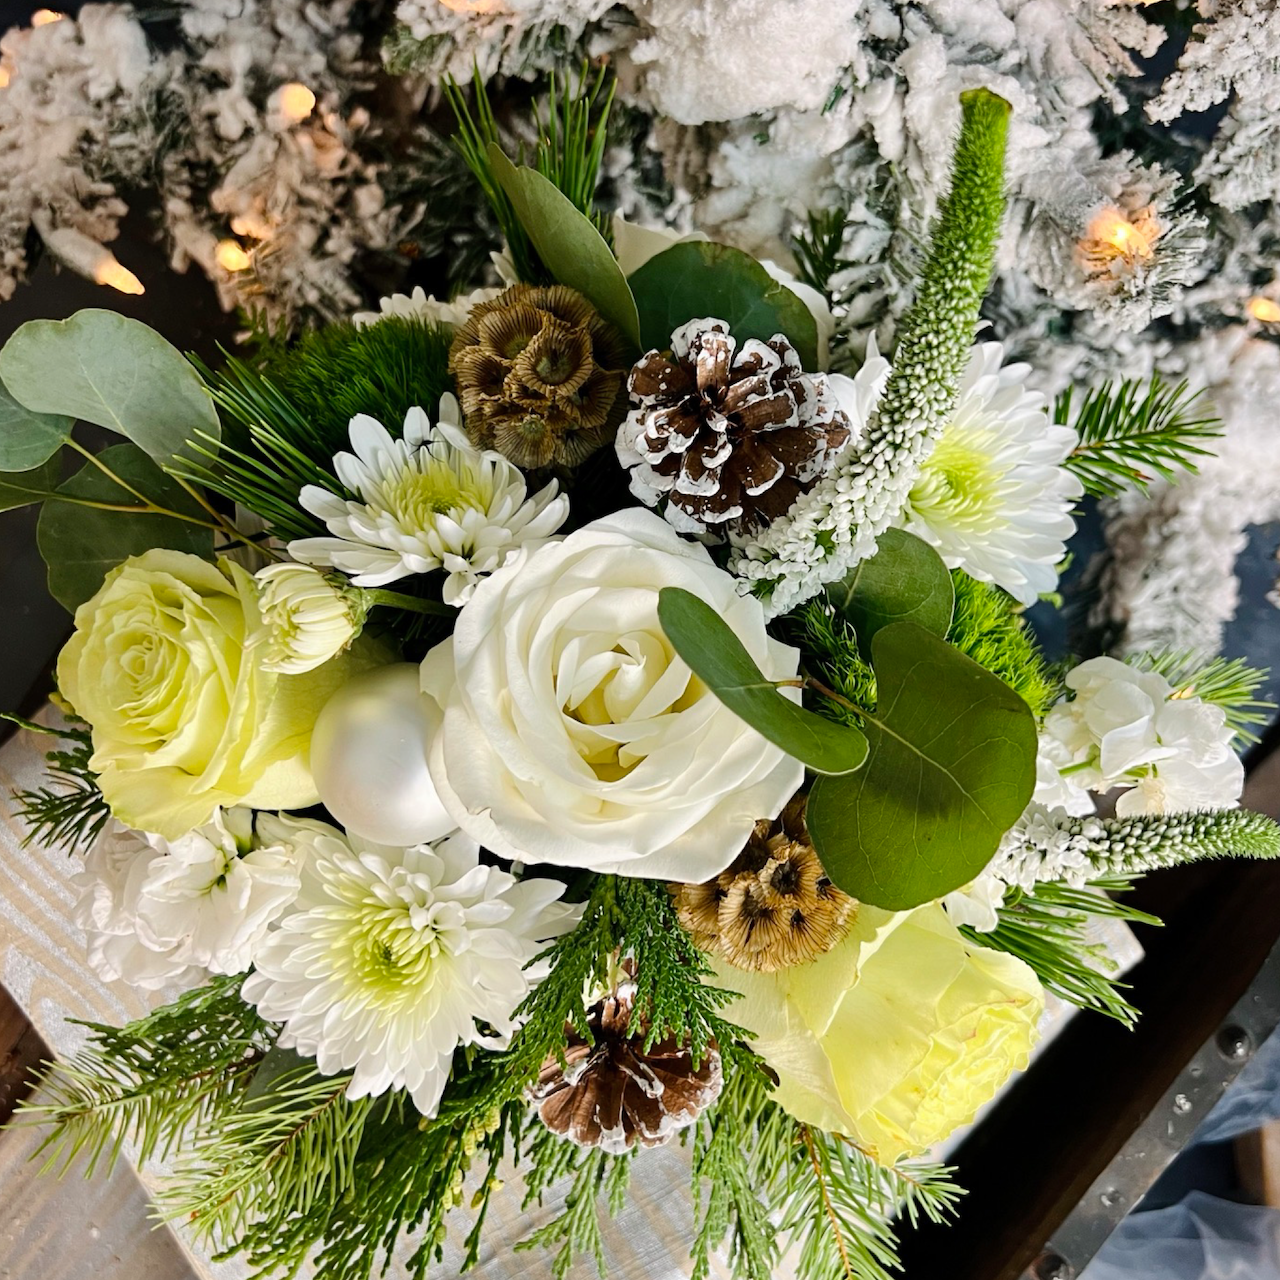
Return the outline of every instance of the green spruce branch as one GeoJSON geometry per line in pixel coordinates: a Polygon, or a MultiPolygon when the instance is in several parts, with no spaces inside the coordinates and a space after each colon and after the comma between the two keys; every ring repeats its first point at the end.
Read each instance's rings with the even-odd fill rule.
{"type": "Polygon", "coordinates": [[[13,797],[17,813],[28,827],[23,842],[24,847],[35,841],[50,847],[65,846],[70,850],[86,847],[98,836],[111,814],[98,783],[98,774],[89,766],[94,751],[89,726],[73,717],[64,726],[50,727],[7,713],[0,713],[0,718],[29,731],[62,739],[70,745],[45,753],[49,784],[15,792],[13,797]]]}
{"type": "Polygon", "coordinates": [[[91,1032],[86,1046],[70,1060],[52,1064],[40,1079],[42,1102],[23,1106],[19,1117],[51,1127],[40,1151],[49,1153],[46,1168],[67,1168],[79,1155],[88,1154],[87,1177],[103,1162],[110,1168],[128,1140],[134,1144],[140,1164],[174,1152],[188,1129],[205,1130],[220,1126],[232,1102],[243,1094],[273,1038],[270,1030],[239,994],[244,975],[218,978],[124,1028],[82,1022],[91,1032]]]}
{"type": "Polygon", "coordinates": [[[1145,493],[1156,476],[1172,481],[1179,471],[1196,472],[1198,459],[1213,454],[1207,443],[1223,434],[1221,418],[1204,407],[1202,392],[1191,393],[1185,380],[1173,386],[1154,375],[1147,384],[1127,379],[1088,391],[1077,409],[1069,388],[1055,400],[1054,421],[1074,428],[1080,442],[1063,464],[1078,476],[1087,492],[1097,497],[1114,497],[1128,487],[1145,493]]]}

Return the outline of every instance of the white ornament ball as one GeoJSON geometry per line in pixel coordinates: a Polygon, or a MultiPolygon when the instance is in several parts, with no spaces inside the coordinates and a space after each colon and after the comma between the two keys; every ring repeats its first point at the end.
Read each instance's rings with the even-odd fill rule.
{"type": "Polygon", "coordinates": [[[428,746],[442,719],[438,704],[421,692],[419,670],[416,664],[397,663],[360,674],[343,685],[325,705],[316,722],[311,743],[311,769],[322,803],[347,831],[378,844],[403,848],[437,839],[457,829],[457,824],[443,808],[427,767],[428,746]]]}

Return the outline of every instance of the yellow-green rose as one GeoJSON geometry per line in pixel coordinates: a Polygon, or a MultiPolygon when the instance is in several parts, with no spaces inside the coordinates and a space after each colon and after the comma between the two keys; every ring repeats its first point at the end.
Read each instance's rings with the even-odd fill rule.
{"type": "Polygon", "coordinates": [[[780,1078],[774,1098],[800,1121],[851,1137],[875,1159],[886,1164],[921,1153],[969,1120],[1014,1071],[1026,1067],[1044,1001],[1044,992],[1030,967],[1012,956],[967,943],[937,904],[895,914],[860,904],[850,934],[832,950],[811,963],[773,973],[750,973],[717,963],[715,983],[743,994],[728,1010],[733,1021],[755,1033],[754,1045],[780,1078]]]}
{"type": "Polygon", "coordinates": [[[216,806],[246,805],[274,809],[299,808],[319,800],[309,769],[310,738],[315,719],[329,696],[357,669],[370,664],[367,654],[347,653],[303,675],[281,675],[263,670],[263,628],[254,578],[233,561],[211,563],[186,553],[156,548],[111,570],[99,591],[76,611],[74,633],[59,656],[57,676],[61,694],[91,727],[94,751],[91,763],[112,813],[128,826],[174,839],[210,819],[216,806]]]}

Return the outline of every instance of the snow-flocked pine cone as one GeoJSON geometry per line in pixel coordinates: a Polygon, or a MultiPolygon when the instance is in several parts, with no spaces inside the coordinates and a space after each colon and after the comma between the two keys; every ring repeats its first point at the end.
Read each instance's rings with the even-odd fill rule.
{"type": "Polygon", "coordinates": [[[737,344],[723,320],[706,318],[689,321],[672,334],[670,355],[651,350],[636,364],[627,380],[633,405],[617,434],[619,462],[631,471],[631,492],[649,507],[667,500],[667,519],[682,533],[750,532],[785,513],[799,495],[812,487],[851,438],[851,425],[824,373],[805,374],[794,346],[781,334],[737,344]]]}
{"type": "Polygon", "coordinates": [[[555,1133],[581,1146],[599,1147],[608,1154],[621,1155],[637,1144],[649,1147],[661,1145],[690,1124],[719,1096],[722,1082],[721,1057],[713,1041],[695,1068],[689,1046],[682,1047],[669,1037],[644,1050],[644,1034],[627,1035],[633,1004],[634,987],[626,983],[591,1007],[587,1017],[595,1042],[588,1045],[570,1023],[566,1025],[567,1044],[564,1065],[554,1056],[548,1059],[530,1093],[543,1123],[555,1133]]]}
{"type": "Polygon", "coordinates": [[[809,840],[804,814],[807,796],[796,796],[777,819],[758,821],[745,849],[727,870],[704,884],[677,884],[670,886],[678,918],[700,948],[724,958],[729,964],[745,970],[769,972],[810,962],[836,945],[847,933],[857,906],[855,900],[833,885],[826,875],[809,840]]]}
{"type": "Polygon", "coordinates": [[[495,449],[520,467],[575,466],[612,439],[626,406],[623,394],[625,347],[617,331],[577,292],[560,284],[546,287],[516,284],[491,301],[476,306],[453,340],[448,369],[454,376],[469,438],[480,448],[495,449]]]}

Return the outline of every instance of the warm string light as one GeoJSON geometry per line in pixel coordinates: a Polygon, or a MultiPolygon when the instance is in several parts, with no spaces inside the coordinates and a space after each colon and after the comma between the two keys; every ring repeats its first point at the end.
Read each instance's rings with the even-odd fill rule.
{"type": "Polygon", "coordinates": [[[7,88],[11,80],[11,73],[6,67],[0,66],[0,89],[7,88]]]}
{"type": "Polygon", "coordinates": [[[1153,257],[1155,243],[1159,235],[1159,229],[1148,209],[1135,216],[1136,220],[1132,221],[1116,208],[1109,207],[1102,210],[1090,223],[1086,233],[1087,250],[1096,253],[1101,249],[1104,254],[1109,250],[1113,256],[1122,257],[1131,262],[1153,257]]]}
{"type": "Polygon", "coordinates": [[[137,277],[107,252],[94,270],[93,277],[96,283],[107,286],[128,295],[142,295],[145,291],[144,287],[137,277]]]}
{"type": "Polygon", "coordinates": [[[278,91],[277,104],[280,115],[289,122],[298,123],[307,119],[314,109],[317,101],[315,93],[305,85],[295,82],[283,85],[278,91]]]}
{"type": "Polygon", "coordinates": [[[215,251],[215,257],[218,264],[221,268],[230,273],[237,273],[248,269],[252,264],[252,260],[249,254],[236,240],[228,238],[218,242],[215,251]]]}
{"type": "Polygon", "coordinates": [[[503,9],[502,0],[440,0],[441,6],[453,12],[468,14],[483,14],[499,12],[503,9]]]}
{"type": "Polygon", "coordinates": [[[1248,300],[1246,307],[1247,312],[1253,319],[1266,324],[1280,324],[1280,303],[1274,299],[1261,295],[1255,295],[1248,300]]]}
{"type": "Polygon", "coordinates": [[[44,8],[38,10],[32,15],[31,23],[34,28],[62,21],[66,17],[63,13],[44,8]]]}

